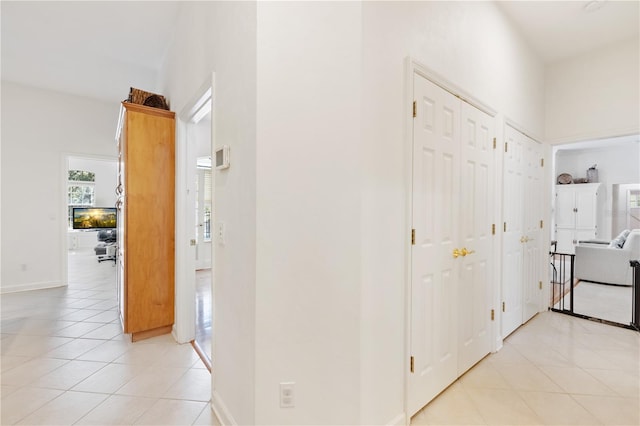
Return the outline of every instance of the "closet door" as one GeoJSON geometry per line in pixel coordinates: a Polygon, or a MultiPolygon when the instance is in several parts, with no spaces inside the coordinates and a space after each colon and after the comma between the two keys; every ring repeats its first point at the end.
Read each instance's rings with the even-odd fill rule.
{"type": "Polygon", "coordinates": [[[503,214],[504,218],[503,247],[502,306],[502,322],[501,326],[502,338],[506,337],[540,310],[541,304],[542,256],[546,256],[542,247],[542,230],[541,226],[543,202],[542,145],[511,127],[506,125],[505,130],[506,144],[505,151],[503,189],[503,214]]]}
{"type": "Polygon", "coordinates": [[[525,177],[523,190],[526,195],[523,199],[523,213],[524,211],[522,244],[523,250],[523,276],[522,280],[523,290],[523,314],[522,323],[526,322],[540,310],[541,303],[542,287],[542,230],[541,226],[543,193],[542,189],[543,181],[541,161],[543,157],[541,144],[522,134],[525,151],[525,177]]]}
{"type": "Polygon", "coordinates": [[[416,102],[416,115],[413,122],[413,192],[412,219],[415,237],[411,255],[412,268],[411,279],[411,308],[410,343],[412,371],[409,377],[408,408],[411,416],[415,413],[457,378],[458,343],[457,338],[458,294],[457,260],[452,255],[458,241],[458,226],[460,179],[460,129],[459,100],[438,86],[415,73],[414,78],[414,98],[416,102]]]}
{"type": "Polygon", "coordinates": [[[510,126],[505,126],[505,144],[503,190],[503,249],[502,304],[501,308],[502,312],[501,334],[504,338],[521,325],[523,316],[522,303],[523,246],[521,240],[523,235],[524,179],[524,145],[522,135],[510,126]]]}
{"type": "Polygon", "coordinates": [[[492,234],[495,200],[494,188],[495,170],[495,151],[493,147],[493,118],[465,102],[461,102],[461,146],[460,229],[459,242],[469,254],[463,254],[459,267],[460,272],[459,279],[458,375],[462,374],[491,351],[491,347],[491,303],[493,275],[493,250],[494,238],[492,234]]]}
{"type": "Polygon", "coordinates": [[[598,186],[590,184],[584,186],[578,185],[574,186],[575,198],[575,206],[576,210],[575,217],[575,226],[576,230],[594,231],[597,227],[597,190],[598,186]]]}
{"type": "Polygon", "coordinates": [[[416,74],[414,78],[414,94],[416,101],[416,113],[413,124],[412,226],[414,233],[411,258],[411,307],[410,342],[412,371],[409,377],[408,406],[411,416],[491,351],[491,308],[493,273],[493,239],[492,229],[495,201],[495,151],[493,147],[493,118],[457,98],[445,90],[416,74]]]}

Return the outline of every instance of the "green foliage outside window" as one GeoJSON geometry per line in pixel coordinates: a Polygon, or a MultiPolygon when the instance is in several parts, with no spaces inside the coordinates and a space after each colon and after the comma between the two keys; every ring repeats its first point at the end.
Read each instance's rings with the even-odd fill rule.
{"type": "Polygon", "coordinates": [[[93,172],[78,170],[69,170],[68,173],[68,180],[71,181],[94,182],[95,182],[95,173],[93,172]]]}

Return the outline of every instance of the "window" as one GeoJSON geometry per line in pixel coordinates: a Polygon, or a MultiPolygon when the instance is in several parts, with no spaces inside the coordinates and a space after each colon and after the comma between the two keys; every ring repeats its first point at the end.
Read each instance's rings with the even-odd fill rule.
{"type": "Polygon", "coordinates": [[[212,204],[211,194],[212,188],[212,173],[210,168],[198,168],[198,176],[195,183],[196,191],[197,195],[196,200],[195,212],[196,218],[196,238],[198,241],[200,234],[200,227],[202,232],[202,240],[205,242],[211,242],[211,218],[212,214],[211,210],[212,204]],[[201,186],[202,184],[202,193],[200,193],[201,186]],[[202,212],[201,209],[200,203],[202,203],[202,212]]]}
{"type": "Polygon", "coordinates": [[[211,210],[212,202],[211,198],[212,184],[212,173],[210,169],[204,171],[204,230],[203,228],[204,236],[203,234],[204,241],[211,241],[211,210]]]}
{"type": "Polygon", "coordinates": [[[629,208],[631,209],[636,208],[640,208],[640,192],[633,191],[635,192],[629,192],[629,208]]]}
{"type": "Polygon", "coordinates": [[[72,217],[73,207],[95,206],[95,173],[86,171],[76,170],[68,170],[68,193],[67,201],[68,209],[68,225],[71,230],[72,226],[72,217]]]}

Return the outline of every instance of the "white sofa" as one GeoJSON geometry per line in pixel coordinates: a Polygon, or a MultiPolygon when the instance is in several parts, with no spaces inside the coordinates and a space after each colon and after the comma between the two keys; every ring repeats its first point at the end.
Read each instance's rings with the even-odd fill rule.
{"type": "Polygon", "coordinates": [[[594,244],[587,242],[580,242],[575,249],[575,274],[577,279],[593,282],[618,285],[632,285],[632,269],[630,265],[630,260],[640,260],[640,229],[629,230],[624,231],[608,244],[594,244]]]}

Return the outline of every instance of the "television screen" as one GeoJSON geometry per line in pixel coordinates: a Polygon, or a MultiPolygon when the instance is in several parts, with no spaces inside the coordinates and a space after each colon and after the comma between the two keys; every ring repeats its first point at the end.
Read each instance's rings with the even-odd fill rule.
{"type": "Polygon", "coordinates": [[[116,228],[117,224],[117,208],[85,207],[73,207],[73,229],[106,229],[116,228]]]}

